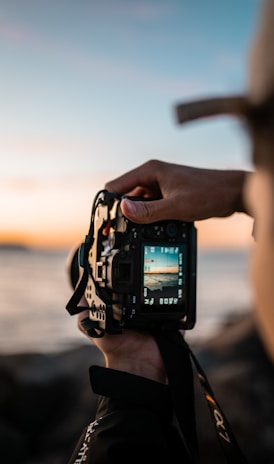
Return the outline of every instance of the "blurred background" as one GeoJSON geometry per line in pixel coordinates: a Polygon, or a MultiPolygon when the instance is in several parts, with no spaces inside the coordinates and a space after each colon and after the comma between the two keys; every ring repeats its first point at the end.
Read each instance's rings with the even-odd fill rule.
{"type": "MultiPolygon", "coordinates": [[[[253,34],[260,2],[256,0],[231,0],[227,3],[216,0],[145,0],[78,0],[0,0],[0,46],[1,62],[0,85],[0,153],[1,159],[0,182],[0,282],[1,298],[0,353],[60,350],[86,342],[76,327],[76,321],[64,310],[71,293],[66,271],[68,253],[84,238],[89,225],[91,204],[95,195],[107,181],[152,158],[199,167],[250,169],[248,139],[239,122],[227,117],[201,121],[180,127],[175,120],[174,104],[193,98],[244,92],[247,86],[246,74],[250,40],[253,34]]],[[[252,220],[238,213],[229,219],[209,220],[197,224],[199,250],[198,254],[197,325],[188,337],[196,338],[209,337],[232,314],[243,312],[249,308],[252,300],[248,280],[249,253],[252,246],[252,220]]]]}

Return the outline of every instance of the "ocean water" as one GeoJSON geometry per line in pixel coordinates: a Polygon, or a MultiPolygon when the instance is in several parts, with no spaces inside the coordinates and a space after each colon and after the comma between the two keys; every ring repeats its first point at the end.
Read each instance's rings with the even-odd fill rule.
{"type": "MultiPolygon", "coordinates": [[[[91,343],[78,330],[76,324],[76,318],[69,315],[65,308],[66,304],[72,293],[66,267],[68,252],[52,250],[48,251],[42,250],[0,249],[0,293],[1,297],[0,314],[0,353],[37,352],[50,352],[59,351],[85,343],[91,343]]],[[[198,252],[197,275],[197,322],[194,328],[186,334],[189,340],[199,340],[208,338],[216,332],[224,322],[234,315],[248,311],[251,306],[251,295],[248,275],[249,257],[249,252],[245,250],[220,250],[216,251],[202,250],[198,252]]]]}

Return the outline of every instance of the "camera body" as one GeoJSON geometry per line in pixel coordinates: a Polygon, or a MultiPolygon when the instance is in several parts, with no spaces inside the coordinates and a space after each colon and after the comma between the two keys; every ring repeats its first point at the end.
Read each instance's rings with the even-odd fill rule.
{"type": "Polygon", "coordinates": [[[89,317],[84,323],[86,330],[90,328],[109,333],[121,333],[125,328],[151,330],[158,328],[168,329],[177,328],[190,329],[194,327],[196,316],[196,263],[197,248],[196,229],[193,223],[174,220],[168,220],[147,224],[136,224],[130,221],[123,215],[120,207],[121,197],[111,192],[100,191],[95,202],[90,231],[84,244],[81,245],[78,259],[87,276],[85,291],[85,298],[88,304],[89,317]]]}

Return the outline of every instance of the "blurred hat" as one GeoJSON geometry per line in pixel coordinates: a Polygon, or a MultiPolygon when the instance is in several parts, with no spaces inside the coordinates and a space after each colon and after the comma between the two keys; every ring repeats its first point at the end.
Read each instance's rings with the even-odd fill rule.
{"type": "Polygon", "coordinates": [[[254,38],[251,44],[249,60],[247,90],[246,95],[237,95],[207,98],[183,103],[176,105],[176,109],[177,121],[181,124],[197,119],[221,115],[229,115],[244,119],[248,118],[263,106],[274,103],[274,0],[266,0],[262,2],[261,12],[254,38]]]}

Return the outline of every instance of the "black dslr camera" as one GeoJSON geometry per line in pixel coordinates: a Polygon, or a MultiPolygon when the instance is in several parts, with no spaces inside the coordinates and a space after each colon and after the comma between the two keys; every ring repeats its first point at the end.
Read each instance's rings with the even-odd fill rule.
{"type": "Polygon", "coordinates": [[[196,252],[197,246],[196,229],[193,223],[174,220],[167,220],[144,225],[133,223],[123,216],[120,206],[122,197],[114,193],[103,190],[96,195],[93,205],[89,232],[84,242],[74,255],[69,265],[70,280],[75,292],[66,307],[71,315],[89,309],[89,316],[82,323],[85,330],[92,336],[101,336],[105,333],[121,333],[124,328],[151,330],[158,328],[165,330],[177,328],[193,329],[196,318],[196,252]],[[78,306],[83,294],[89,307],[78,306]]]}

